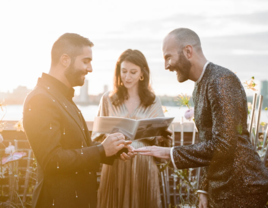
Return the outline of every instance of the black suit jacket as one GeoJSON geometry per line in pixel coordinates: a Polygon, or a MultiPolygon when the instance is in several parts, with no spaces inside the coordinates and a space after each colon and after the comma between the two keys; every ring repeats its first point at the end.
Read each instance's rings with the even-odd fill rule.
{"type": "Polygon", "coordinates": [[[200,143],[193,145],[178,147],[174,147],[173,155],[175,163],[178,168],[204,167],[204,175],[202,179],[200,188],[208,192],[210,198],[217,199],[224,199],[244,195],[268,192],[268,172],[256,151],[249,140],[249,133],[247,130],[247,103],[245,91],[241,83],[235,74],[229,70],[214,64],[210,63],[207,67],[201,80],[196,85],[193,93],[195,122],[198,129],[199,135],[200,143]]]}
{"type": "Polygon", "coordinates": [[[97,192],[97,184],[96,173],[100,167],[100,162],[104,162],[108,164],[112,164],[113,158],[101,158],[101,148],[93,145],[84,119],[80,111],[68,96],[64,95],[57,85],[54,84],[59,80],[51,82],[52,77],[46,79],[49,75],[44,75],[39,79],[36,87],[27,97],[24,104],[23,123],[25,131],[38,163],[38,183],[34,191],[33,198],[33,207],[56,207],[93,208],[96,206],[97,192]]]}

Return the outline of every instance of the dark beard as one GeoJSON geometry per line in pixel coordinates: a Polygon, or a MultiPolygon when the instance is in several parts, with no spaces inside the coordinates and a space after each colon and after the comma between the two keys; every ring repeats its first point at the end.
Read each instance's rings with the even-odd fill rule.
{"type": "Polygon", "coordinates": [[[182,51],[179,55],[179,57],[177,61],[172,68],[173,70],[177,71],[178,75],[177,73],[177,78],[179,82],[183,82],[189,79],[189,73],[192,65],[191,65],[190,61],[186,59],[186,58],[182,51]]]}
{"type": "Polygon", "coordinates": [[[64,74],[67,79],[71,85],[73,87],[78,86],[82,86],[84,83],[84,79],[82,79],[82,77],[83,73],[80,71],[75,69],[73,65],[75,64],[71,63],[69,67],[65,70],[64,74]]]}

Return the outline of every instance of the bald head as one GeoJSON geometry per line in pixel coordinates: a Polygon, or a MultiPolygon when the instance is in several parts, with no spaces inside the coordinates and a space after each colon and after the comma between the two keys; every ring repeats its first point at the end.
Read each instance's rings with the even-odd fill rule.
{"type": "Polygon", "coordinates": [[[189,79],[193,81],[197,81],[202,71],[204,66],[207,61],[202,51],[201,44],[200,40],[197,34],[193,31],[189,29],[185,28],[179,28],[172,31],[165,37],[162,48],[165,61],[165,69],[172,71],[177,71],[177,78],[179,82],[183,82],[189,79]]]}
{"type": "Polygon", "coordinates": [[[166,39],[172,38],[173,40],[173,37],[176,41],[178,49],[181,49],[188,45],[190,45],[198,51],[201,50],[201,44],[200,39],[197,34],[193,31],[187,28],[179,28],[170,32],[166,37],[166,39]]]}

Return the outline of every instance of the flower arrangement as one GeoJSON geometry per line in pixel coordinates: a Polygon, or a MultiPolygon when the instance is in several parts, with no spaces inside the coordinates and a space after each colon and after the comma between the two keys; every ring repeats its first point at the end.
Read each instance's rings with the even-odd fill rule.
{"type": "Polygon", "coordinates": [[[15,127],[17,131],[23,131],[24,132],[23,124],[22,119],[21,120],[17,122],[14,126],[15,127]]]}
{"type": "MultiPolygon", "coordinates": [[[[266,134],[263,134],[258,137],[259,138],[259,142],[257,147],[257,151],[261,158],[262,159],[264,159],[266,152],[267,146],[267,144],[265,148],[263,145],[266,142],[267,138],[264,138],[264,135],[266,134]]],[[[252,76],[251,79],[243,83],[245,88],[246,89],[254,91],[257,91],[256,86],[258,85],[255,82],[255,78],[256,77],[252,76]]],[[[249,101],[248,104],[248,118],[250,121],[250,114],[252,110],[252,105],[249,101]]],[[[264,133],[264,131],[265,125],[267,129],[268,128],[267,123],[262,121],[263,122],[260,122],[261,127],[262,127],[264,133]]],[[[256,131],[255,133],[255,128],[253,128],[253,134],[255,137],[256,131]]],[[[264,109],[266,112],[268,109],[266,106],[264,109]]]]}
{"type": "Polygon", "coordinates": [[[187,94],[182,94],[178,95],[178,97],[176,101],[178,101],[179,106],[186,106],[188,108],[185,113],[184,116],[188,121],[189,119],[189,121],[193,119],[194,115],[194,110],[195,109],[191,108],[190,100],[190,96],[187,96],[187,94]]]}
{"type": "Polygon", "coordinates": [[[164,113],[167,113],[168,111],[166,106],[162,106],[162,109],[164,113]]]}
{"type": "Polygon", "coordinates": [[[189,108],[189,110],[191,106],[190,103],[190,96],[187,96],[187,94],[179,94],[177,99],[176,100],[180,106],[185,106],[189,108]]]}
{"type": "Polygon", "coordinates": [[[15,146],[12,145],[11,142],[9,142],[9,146],[5,148],[5,154],[10,154],[11,155],[15,153],[15,146]]]}
{"type": "Polygon", "coordinates": [[[255,77],[253,76],[252,75],[251,79],[243,83],[245,88],[248,89],[255,91],[257,91],[257,89],[255,88],[257,85],[254,80],[255,80],[255,77]]]}
{"type": "MultiPolygon", "coordinates": [[[[20,196],[19,197],[17,186],[19,179],[24,177],[18,169],[18,163],[17,161],[27,155],[26,154],[25,152],[17,152],[15,147],[10,141],[8,146],[5,145],[4,142],[5,141],[3,135],[0,133],[0,145],[2,146],[0,154],[0,181],[1,187],[0,185],[1,190],[0,195],[0,207],[25,207],[20,196]],[[9,190],[8,194],[5,192],[2,185],[6,185],[4,184],[8,184],[9,190]],[[6,196],[8,196],[8,201],[6,197],[6,196]]],[[[7,108],[3,100],[0,104],[0,113],[4,113],[0,117],[0,132],[4,130],[5,124],[3,120],[6,114],[7,110],[7,108]]],[[[20,121],[13,126],[19,131],[23,131],[22,122],[20,121]]]]}

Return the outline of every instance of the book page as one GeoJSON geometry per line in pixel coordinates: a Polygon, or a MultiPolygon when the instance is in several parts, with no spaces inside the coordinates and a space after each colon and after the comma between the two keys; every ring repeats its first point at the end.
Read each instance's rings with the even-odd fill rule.
{"type": "Polygon", "coordinates": [[[136,120],[126,118],[118,117],[110,117],[102,116],[100,117],[95,117],[93,127],[93,132],[108,134],[119,132],[123,134],[128,138],[125,139],[133,139],[135,135],[137,127],[138,121],[136,120]]]}
{"type": "Polygon", "coordinates": [[[135,138],[136,139],[142,138],[149,137],[161,136],[163,131],[165,131],[173,121],[174,117],[157,117],[159,118],[155,118],[143,119],[139,120],[139,125],[136,133],[135,138]]]}
{"type": "Polygon", "coordinates": [[[126,118],[118,117],[107,117],[103,116],[105,117],[96,117],[94,120],[93,128],[93,132],[108,134],[119,132],[123,134],[128,138],[125,139],[132,139],[130,140],[142,138],[149,137],[161,136],[162,132],[166,130],[172,122],[174,118],[175,117],[161,117],[144,119],[136,120],[126,118]]]}

